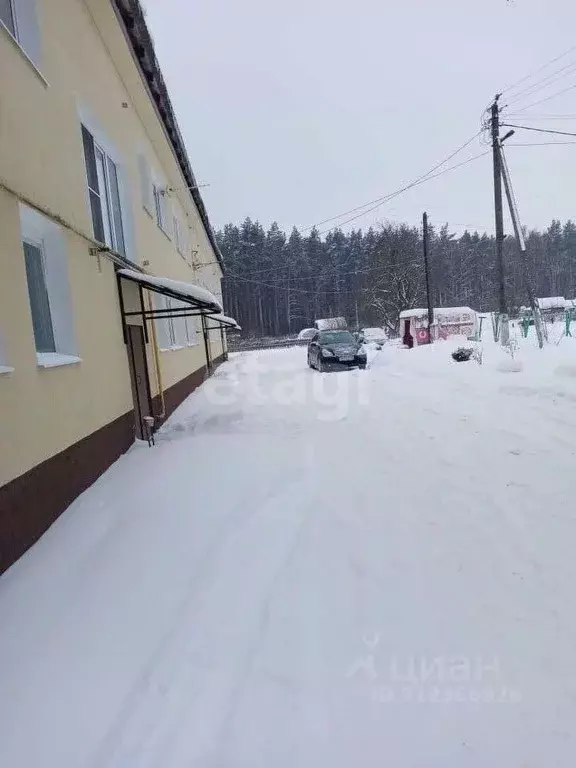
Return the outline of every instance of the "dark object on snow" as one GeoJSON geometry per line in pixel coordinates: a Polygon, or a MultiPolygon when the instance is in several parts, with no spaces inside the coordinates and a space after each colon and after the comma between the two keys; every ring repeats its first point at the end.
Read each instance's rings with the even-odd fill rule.
{"type": "Polygon", "coordinates": [[[474,350],[473,348],[468,348],[460,347],[452,353],[452,358],[457,362],[462,362],[470,360],[470,359],[473,354],[474,350]]]}
{"type": "Polygon", "coordinates": [[[367,366],[367,358],[366,351],[349,330],[328,330],[319,332],[309,341],[308,352],[308,365],[322,372],[326,371],[334,365],[351,367],[355,366],[364,370],[367,366]]]}

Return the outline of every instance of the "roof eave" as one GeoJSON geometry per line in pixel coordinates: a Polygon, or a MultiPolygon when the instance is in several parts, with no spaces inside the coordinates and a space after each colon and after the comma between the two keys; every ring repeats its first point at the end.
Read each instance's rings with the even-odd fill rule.
{"type": "Polygon", "coordinates": [[[191,166],[166,86],[154,50],[152,39],[145,20],[144,13],[139,0],[111,0],[121,22],[124,32],[149,93],[165,131],[201,219],[209,241],[221,268],[224,273],[224,260],[219,248],[191,166]]]}

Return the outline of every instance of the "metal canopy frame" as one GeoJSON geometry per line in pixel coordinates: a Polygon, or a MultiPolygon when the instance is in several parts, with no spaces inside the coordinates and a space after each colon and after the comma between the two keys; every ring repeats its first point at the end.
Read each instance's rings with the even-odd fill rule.
{"type": "MultiPolygon", "coordinates": [[[[207,331],[225,328],[235,330],[236,326],[216,318],[215,315],[220,314],[210,304],[162,286],[147,285],[141,281],[117,272],[121,314],[124,325],[128,317],[142,317],[143,321],[166,318],[195,317],[199,316],[203,318],[203,324],[207,331]],[[153,293],[157,293],[190,305],[189,309],[182,308],[174,309],[155,309],[149,310],[144,307],[143,293],[144,289],[153,293]],[[121,284],[121,280],[126,280],[138,284],[140,301],[140,310],[130,311],[125,310],[121,284]],[[213,321],[218,324],[210,327],[205,325],[204,317],[213,321]]],[[[147,322],[143,322],[146,344],[148,341],[147,322]]]]}

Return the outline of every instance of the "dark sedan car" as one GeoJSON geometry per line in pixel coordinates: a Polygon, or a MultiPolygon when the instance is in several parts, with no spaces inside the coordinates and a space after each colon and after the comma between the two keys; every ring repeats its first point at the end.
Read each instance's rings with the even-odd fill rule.
{"type": "Polygon", "coordinates": [[[324,371],[336,364],[350,367],[356,366],[365,370],[367,363],[366,351],[358,340],[347,330],[328,330],[320,331],[311,340],[308,346],[308,366],[324,371]]]}

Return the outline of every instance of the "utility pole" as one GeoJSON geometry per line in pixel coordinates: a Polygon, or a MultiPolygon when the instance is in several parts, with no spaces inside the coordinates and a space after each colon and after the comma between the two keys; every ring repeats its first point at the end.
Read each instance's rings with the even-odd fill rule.
{"type": "Polygon", "coordinates": [[[507,346],[509,342],[509,331],[505,284],[505,272],[503,254],[503,242],[504,238],[503,221],[501,164],[499,127],[499,110],[498,101],[501,94],[497,94],[491,107],[491,129],[493,157],[494,194],[495,216],[496,251],[496,257],[498,276],[498,292],[499,334],[502,345],[507,346]]]}
{"type": "Polygon", "coordinates": [[[540,312],[535,299],[529,265],[526,254],[526,246],[524,236],[522,230],[508,166],[502,144],[504,140],[515,132],[511,130],[508,135],[504,137],[500,145],[500,165],[509,208],[513,224],[515,234],[519,247],[522,263],[524,280],[529,304],[531,309],[539,346],[542,350],[543,344],[543,335],[540,312]]]}
{"type": "Polygon", "coordinates": [[[428,319],[429,343],[432,343],[433,339],[432,337],[433,329],[434,315],[431,296],[431,290],[429,264],[428,251],[428,220],[427,213],[424,211],[422,220],[423,222],[423,249],[425,273],[427,303],[428,319]]]}

